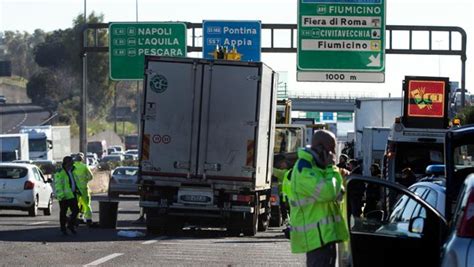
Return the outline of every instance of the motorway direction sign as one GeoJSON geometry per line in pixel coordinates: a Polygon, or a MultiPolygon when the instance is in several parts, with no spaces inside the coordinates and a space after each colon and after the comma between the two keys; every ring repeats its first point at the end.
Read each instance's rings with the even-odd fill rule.
{"type": "Polygon", "coordinates": [[[110,60],[109,67],[110,78],[113,80],[142,80],[144,76],[144,55],[169,56],[185,57],[187,54],[187,44],[186,39],[187,27],[185,23],[171,23],[151,22],[149,23],[111,23],[109,27],[109,56],[110,60]]]}
{"type": "Polygon", "coordinates": [[[298,81],[358,82],[384,82],[385,56],[385,0],[298,0],[298,30],[297,77],[298,81]]]}
{"type": "Polygon", "coordinates": [[[217,46],[227,47],[228,52],[235,47],[238,53],[242,54],[241,59],[243,61],[261,61],[261,21],[203,21],[203,58],[213,59],[213,53],[216,49],[217,46]]]}

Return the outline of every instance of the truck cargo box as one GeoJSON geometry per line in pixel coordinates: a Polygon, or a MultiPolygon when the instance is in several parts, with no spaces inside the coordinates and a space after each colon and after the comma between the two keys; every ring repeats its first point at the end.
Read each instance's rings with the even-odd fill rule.
{"type": "Polygon", "coordinates": [[[141,172],[143,179],[152,178],[165,183],[171,181],[183,182],[189,179],[201,181],[213,180],[217,183],[229,183],[244,182],[249,189],[254,190],[269,188],[270,184],[273,151],[275,102],[275,73],[265,65],[261,63],[218,61],[184,58],[163,58],[147,57],[145,96],[143,119],[143,134],[141,154],[141,172]]]}
{"type": "Polygon", "coordinates": [[[242,62],[185,58],[145,57],[144,108],[142,115],[142,132],[140,150],[140,206],[145,208],[147,215],[147,229],[153,231],[165,227],[180,228],[180,223],[192,221],[196,223],[214,223],[221,222],[227,225],[228,230],[236,234],[242,232],[247,235],[254,235],[257,223],[261,229],[267,229],[270,213],[270,193],[273,157],[276,105],[276,73],[264,64],[257,62],[242,62]]]}

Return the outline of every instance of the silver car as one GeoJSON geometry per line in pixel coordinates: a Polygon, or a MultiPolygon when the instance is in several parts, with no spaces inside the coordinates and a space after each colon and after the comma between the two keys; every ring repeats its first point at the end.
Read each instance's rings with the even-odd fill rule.
{"type": "Polygon", "coordinates": [[[474,174],[470,174],[465,181],[462,189],[459,195],[456,208],[451,226],[450,234],[443,248],[443,256],[442,267],[469,267],[474,266],[474,174]]]}
{"type": "Polygon", "coordinates": [[[113,170],[109,182],[109,186],[108,193],[109,197],[117,197],[121,194],[138,194],[138,186],[137,182],[138,172],[138,167],[130,166],[121,166],[113,170]]]}

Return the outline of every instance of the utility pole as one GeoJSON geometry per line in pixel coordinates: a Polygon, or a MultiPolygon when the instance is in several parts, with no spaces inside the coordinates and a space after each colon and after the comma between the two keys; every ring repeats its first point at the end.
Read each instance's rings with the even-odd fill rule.
{"type": "Polygon", "coordinates": [[[86,0],[84,0],[84,12],[83,16],[84,20],[84,26],[82,32],[81,30],[82,46],[81,56],[82,62],[82,82],[81,111],[80,137],[80,145],[79,147],[80,151],[86,154],[87,152],[87,54],[85,51],[87,44],[87,33],[86,29],[87,21],[87,9],[86,0]]]}

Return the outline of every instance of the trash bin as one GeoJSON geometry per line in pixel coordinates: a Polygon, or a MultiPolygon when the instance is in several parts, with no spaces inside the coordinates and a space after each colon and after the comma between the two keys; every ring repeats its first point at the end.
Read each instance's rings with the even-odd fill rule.
{"type": "Polygon", "coordinates": [[[117,220],[118,205],[118,201],[99,201],[99,224],[101,228],[109,228],[114,229],[116,228],[117,220]]]}

